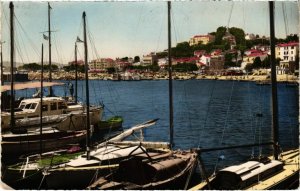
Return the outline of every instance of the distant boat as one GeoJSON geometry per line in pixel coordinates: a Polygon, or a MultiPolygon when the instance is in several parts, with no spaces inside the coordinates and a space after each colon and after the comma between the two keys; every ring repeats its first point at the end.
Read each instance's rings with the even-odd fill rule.
{"type": "Polygon", "coordinates": [[[96,125],[94,130],[97,131],[104,131],[120,129],[122,126],[123,122],[123,118],[120,116],[114,116],[104,121],[99,121],[97,125],[96,125]]]}

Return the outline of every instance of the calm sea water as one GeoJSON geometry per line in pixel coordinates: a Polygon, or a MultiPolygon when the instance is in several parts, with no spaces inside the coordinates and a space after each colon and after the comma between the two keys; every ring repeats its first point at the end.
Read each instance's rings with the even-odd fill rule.
{"type": "MultiPolygon", "coordinates": [[[[173,81],[174,89],[174,135],[175,149],[187,149],[200,147],[207,148],[247,144],[267,142],[272,140],[271,125],[271,86],[259,86],[252,82],[223,81],[207,80],[190,80],[188,81],[173,81]]],[[[105,106],[104,118],[114,115],[123,115],[125,128],[151,119],[160,118],[156,125],[148,128],[144,132],[145,140],[154,141],[169,141],[169,112],[168,81],[112,81],[90,80],[90,103],[95,104],[103,103],[105,106]]],[[[298,87],[289,87],[284,84],[278,84],[279,118],[280,146],[284,149],[299,146],[299,125],[298,121],[299,111],[299,102],[298,87]]],[[[229,164],[236,163],[248,158],[252,155],[257,156],[261,154],[267,154],[271,153],[270,147],[257,147],[246,149],[236,149],[224,151],[218,151],[204,154],[203,159],[206,164],[209,171],[212,171],[216,167],[220,168],[229,164]]],[[[85,103],[85,81],[79,81],[78,92],[79,100],[85,103]]],[[[55,94],[60,96],[69,95],[68,86],[55,87],[55,94]]],[[[17,92],[17,96],[30,96],[35,90],[25,90],[17,92]]]]}

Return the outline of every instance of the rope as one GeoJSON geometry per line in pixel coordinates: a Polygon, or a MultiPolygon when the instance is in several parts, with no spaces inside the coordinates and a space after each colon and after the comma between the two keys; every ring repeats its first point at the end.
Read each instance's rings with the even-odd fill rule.
{"type": "Polygon", "coordinates": [[[209,100],[208,105],[206,110],[207,110],[204,123],[203,124],[201,127],[200,131],[198,132],[200,133],[198,137],[199,137],[198,145],[197,148],[201,147],[200,146],[200,143],[203,132],[203,130],[201,129],[205,128],[206,125],[208,120],[209,109],[213,98],[212,99],[214,92],[215,88],[215,84],[218,82],[215,80],[214,81],[212,91],[211,91],[209,100]]]}
{"type": "MultiPolygon", "coordinates": [[[[229,113],[232,100],[232,92],[233,94],[234,85],[235,81],[232,81],[232,84],[230,97],[227,108],[225,123],[222,133],[221,140],[221,144],[223,144],[223,141],[226,128],[227,128],[228,116],[229,113]]],[[[214,175],[215,174],[219,160],[219,158],[218,156],[216,163],[214,171],[214,175]]],[[[218,154],[219,157],[221,151],[219,151],[218,154]]]]}

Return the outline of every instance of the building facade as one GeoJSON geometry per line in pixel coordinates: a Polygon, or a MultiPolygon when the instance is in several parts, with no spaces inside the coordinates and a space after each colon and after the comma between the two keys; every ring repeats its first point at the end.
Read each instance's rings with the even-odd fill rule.
{"type": "Polygon", "coordinates": [[[213,42],[215,40],[215,36],[213,35],[207,34],[209,35],[195,35],[194,37],[190,38],[189,43],[190,46],[196,45],[200,43],[205,45],[206,44],[210,43],[208,42],[213,42]]]}

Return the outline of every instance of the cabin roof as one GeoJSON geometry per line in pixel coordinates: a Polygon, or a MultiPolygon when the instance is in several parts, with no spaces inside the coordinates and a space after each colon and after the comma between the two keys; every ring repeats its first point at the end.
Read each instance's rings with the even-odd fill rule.
{"type": "MultiPolygon", "coordinates": [[[[46,101],[64,101],[64,99],[60,97],[43,97],[43,102],[46,101]]],[[[27,103],[36,102],[40,102],[40,98],[34,98],[30,99],[25,99],[21,101],[27,103]]]]}
{"type": "MultiPolygon", "coordinates": [[[[41,86],[41,82],[29,82],[27,83],[22,83],[14,84],[14,90],[20,90],[34,88],[40,88],[41,86]]],[[[62,85],[65,83],[57,82],[43,82],[43,87],[49,87],[58,85],[62,85]]],[[[11,89],[11,85],[3,85],[5,86],[1,86],[1,92],[3,92],[7,91],[11,89]]]]}

